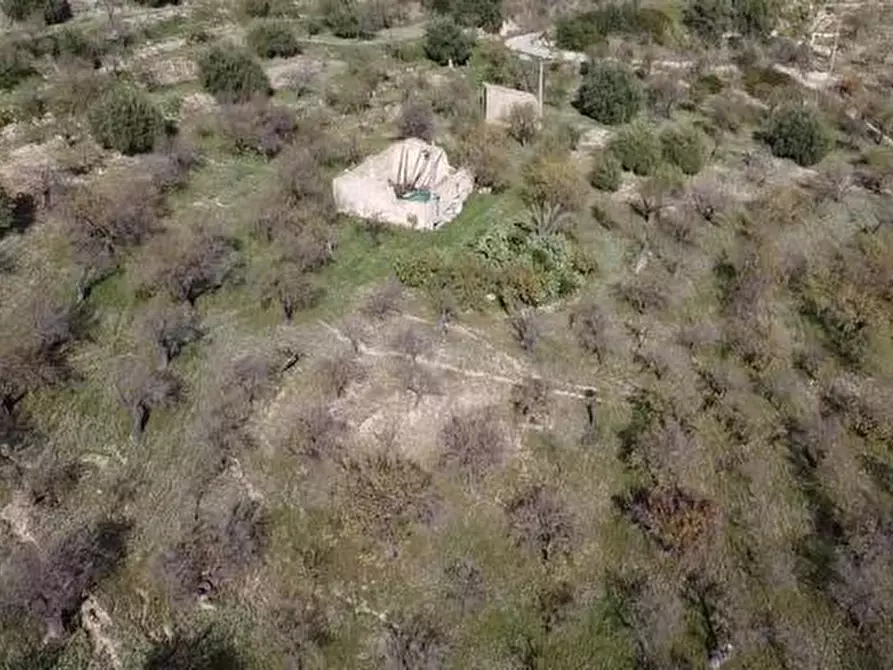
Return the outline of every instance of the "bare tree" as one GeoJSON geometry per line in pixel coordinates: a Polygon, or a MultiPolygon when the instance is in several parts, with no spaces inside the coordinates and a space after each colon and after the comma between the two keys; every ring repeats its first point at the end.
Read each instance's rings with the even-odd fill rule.
{"type": "Polygon", "coordinates": [[[171,406],[179,400],[182,385],[173,374],[164,370],[156,371],[141,363],[126,362],[121,368],[115,386],[121,403],[129,412],[131,419],[131,437],[136,440],[143,434],[153,410],[171,406]]]}
{"type": "Polygon", "coordinates": [[[164,305],[156,302],[140,319],[138,326],[142,335],[156,350],[158,365],[159,369],[165,370],[173,359],[177,357],[185,346],[202,338],[204,334],[200,326],[198,316],[192,309],[182,305],[164,305]]]}
{"type": "Polygon", "coordinates": [[[131,527],[129,523],[118,520],[105,519],[97,522],[89,522],[64,537],[48,549],[43,559],[36,556],[30,545],[22,545],[11,567],[3,576],[0,591],[0,611],[11,614],[15,613],[40,620],[47,626],[47,638],[54,639],[74,630],[81,605],[93,590],[117,570],[127,553],[127,544],[131,527]]]}
{"type": "Polygon", "coordinates": [[[238,241],[228,236],[205,229],[200,229],[185,237],[173,236],[165,240],[150,256],[153,266],[149,268],[145,287],[150,293],[162,287],[173,299],[193,306],[200,296],[218,289],[230,278],[241,265],[242,258],[238,241]]]}
{"type": "Polygon", "coordinates": [[[430,104],[426,101],[416,100],[403,105],[398,120],[398,128],[401,138],[418,138],[428,142],[433,140],[436,129],[434,114],[430,104]]]}
{"type": "Polygon", "coordinates": [[[685,99],[685,91],[682,87],[678,78],[666,75],[657,75],[650,80],[647,86],[647,95],[649,104],[656,113],[667,119],[671,118],[673,109],[685,99]]]}
{"type": "Polygon", "coordinates": [[[413,363],[426,354],[432,349],[432,344],[431,339],[415,327],[410,326],[400,331],[394,338],[392,346],[399,352],[405,356],[413,363]]]}
{"type": "Polygon", "coordinates": [[[384,656],[384,667],[388,670],[438,670],[444,666],[446,660],[447,646],[444,634],[436,623],[437,619],[425,614],[417,614],[397,621],[389,621],[384,656]]]}
{"type": "Polygon", "coordinates": [[[69,237],[81,270],[78,286],[79,299],[85,299],[93,286],[115,269],[122,251],[140,244],[150,236],[160,230],[159,212],[161,206],[160,193],[150,180],[138,177],[131,180],[123,180],[97,186],[76,188],[69,196],[63,205],[63,214],[68,224],[69,237]]]}
{"type": "Polygon", "coordinates": [[[548,401],[548,385],[544,380],[534,377],[528,377],[522,382],[513,386],[511,397],[512,407],[517,417],[533,422],[537,421],[546,408],[548,401]]]}
{"type": "Polygon", "coordinates": [[[587,352],[595,355],[599,363],[603,363],[604,356],[608,353],[610,346],[609,332],[610,328],[610,320],[605,311],[597,303],[591,302],[581,305],[573,310],[569,318],[569,325],[582,349],[587,352]]]}
{"type": "Polygon", "coordinates": [[[322,361],[318,369],[318,374],[324,386],[339,398],[343,396],[350,384],[360,380],[364,377],[365,371],[353,352],[340,354],[322,361]]]}
{"type": "Polygon", "coordinates": [[[275,300],[281,308],[285,319],[290,322],[296,311],[308,309],[318,304],[325,291],[303,271],[299,265],[288,262],[281,262],[274,267],[263,291],[260,303],[265,307],[275,300]]]}
{"type": "Polygon", "coordinates": [[[541,485],[534,485],[515,496],[506,506],[506,512],[518,542],[527,545],[536,551],[545,565],[558,555],[566,555],[570,553],[574,535],[574,528],[570,517],[553,492],[541,485]]]}
{"type": "Polygon", "coordinates": [[[165,580],[176,596],[183,597],[209,597],[218,592],[264,554],[269,543],[270,521],[268,514],[259,501],[240,499],[222,509],[200,515],[190,534],[163,558],[162,567],[165,580]]]}
{"type": "Polygon", "coordinates": [[[493,408],[487,408],[460,415],[453,415],[444,426],[441,433],[444,449],[442,460],[446,465],[454,465],[469,478],[480,476],[490,469],[501,463],[508,448],[508,440],[504,426],[493,408]]]}
{"type": "Polygon", "coordinates": [[[210,445],[219,451],[224,457],[252,444],[251,436],[248,431],[248,424],[256,401],[263,397],[269,389],[276,372],[272,361],[269,357],[259,354],[248,354],[237,358],[221,373],[219,381],[208,395],[204,397],[199,418],[204,436],[210,445]]]}
{"type": "Polygon", "coordinates": [[[687,193],[688,203],[698,214],[711,224],[717,224],[721,215],[729,204],[729,199],[725,187],[717,182],[712,181],[697,181],[687,193]]]}
{"type": "Polygon", "coordinates": [[[345,423],[335,417],[329,409],[323,406],[314,406],[307,408],[300,408],[292,420],[292,429],[289,434],[287,442],[289,449],[297,452],[313,460],[332,459],[337,461],[341,459],[341,446],[347,427],[345,423]]]}
{"type": "Polygon", "coordinates": [[[371,319],[380,320],[400,312],[402,306],[404,294],[403,287],[395,277],[391,276],[382,284],[373,290],[369,296],[363,308],[364,315],[371,319]]]}
{"type": "Polygon", "coordinates": [[[539,326],[534,312],[527,310],[522,310],[510,318],[510,324],[517,340],[522,349],[527,352],[532,353],[535,349],[540,332],[539,326]]]}
{"type": "Polygon", "coordinates": [[[447,583],[446,588],[448,599],[457,602],[464,612],[472,611],[483,602],[485,594],[485,587],[483,581],[483,573],[477,564],[471,559],[465,559],[452,562],[445,567],[444,574],[447,583]]]}
{"type": "Polygon", "coordinates": [[[517,104],[512,106],[509,112],[507,120],[508,124],[508,131],[511,137],[524,147],[528,144],[536,137],[539,123],[536,107],[532,104],[517,105],[517,104]]]}

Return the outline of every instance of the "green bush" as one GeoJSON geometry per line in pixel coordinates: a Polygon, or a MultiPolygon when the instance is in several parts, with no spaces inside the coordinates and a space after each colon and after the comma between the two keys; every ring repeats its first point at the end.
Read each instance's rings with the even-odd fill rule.
{"type": "Polygon", "coordinates": [[[470,59],[473,41],[451,18],[440,17],[429,23],[426,30],[425,43],[425,53],[429,59],[441,65],[446,65],[450,60],[456,65],[463,65],[470,59]]]}
{"type": "Polygon", "coordinates": [[[73,14],[68,0],[45,0],[43,6],[43,16],[44,20],[47,25],[54,25],[63,23],[70,20],[73,16],[73,14]]]}
{"type": "Polygon", "coordinates": [[[611,150],[616,156],[625,170],[631,171],[640,176],[649,176],[661,162],[662,149],[661,143],[651,125],[643,123],[634,123],[620,129],[613,139],[610,145],[611,150]]]}
{"type": "Polygon", "coordinates": [[[648,7],[640,7],[634,2],[617,3],[613,2],[597,9],[571,15],[556,20],[556,43],[560,48],[586,52],[591,46],[604,42],[608,37],[618,34],[639,35],[662,45],[667,42],[674,26],[672,19],[660,9],[648,7]]]}
{"type": "Polygon", "coordinates": [[[590,182],[593,187],[599,190],[612,192],[617,191],[621,184],[622,172],[622,166],[616,156],[611,151],[600,151],[593,156],[592,168],[590,174],[590,182]]]}
{"type": "Polygon", "coordinates": [[[271,14],[272,8],[271,0],[242,0],[241,7],[242,13],[251,18],[263,18],[267,17],[271,14]]]}
{"type": "Polygon", "coordinates": [[[80,59],[91,63],[96,69],[101,64],[100,60],[106,50],[106,45],[104,41],[92,35],[88,35],[83,29],[72,27],[65,27],[54,33],[51,48],[51,52],[54,58],[69,58],[80,59]]]}
{"type": "Polygon", "coordinates": [[[0,90],[11,90],[23,81],[36,73],[30,62],[28,55],[19,44],[8,43],[0,46],[0,90]]]}
{"type": "Polygon", "coordinates": [[[92,134],[98,143],[108,149],[113,149],[126,154],[135,154],[151,151],[157,138],[162,134],[164,127],[164,120],[160,111],[146,94],[129,85],[119,84],[108,89],[89,113],[89,122],[92,134]]]}
{"type": "Polygon", "coordinates": [[[285,57],[290,57],[302,52],[294,34],[290,28],[278,20],[259,20],[249,26],[246,38],[249,48],[262,58],[285,57]]]}
{"type": "Polygon", "coordinates": [[[9,18],[15,21],[24,21],[35,16],[42,15],[45,23],[51,25],[62,23],[71,19],[73,15],[68,0],[1,0],[0,7],[9,18]]]}
{"type": "Polygon", "coordinates": [[[675,165],[686,175],[695,175],[703,169],[707,155],[707,140],[703,133],[695,128],[688,126],[671,126],[663,130],[660,135],[663,159],[669,163],[675,165]]]}
{"type": "Polygon", "coordinates": [[[217,45],[207,50],[198,61],[201,83],[207,91],[223,102],[244,102],[256,96],[269,96],[271,89],[270,82],[258,61],[248,52],[231,45],[217,45]]]}
{"type": "Polygon", "coordinates": [[[733,30],[749,37],[767,37],[772,31],[779,17],[781,5],[777,0],[692,0],[683,11],[683,23],[693,32],[707,42],[713,44],[718,43],[725,31],[733,30]]]}
{"type": "Polygon", "coordinates": [[[588,68],[575,100],[575,107],[583,114],[605,124],[614,125],[628,122],[637,114],[642,105],[644,96],[641,87],[632,73],[624,68],[612,65],[594,64],[588,68]]]}
{"type": "Polygon", "coordinates": [[[357,38],[362,39],[371,37],[375,32],[370,32],[361,7],[356,0],[325,0],[322,9],[324,23],[332,32],[335,36],[343,38],[357,38]]]}
{"type": "Polygon", "coordinates": [[[502,24],[503,18],[501,0],[434,0],[431,6],[434,12],[452,17],[460,25],[468,27],[478,27],[492,33],[497,33],[502,24]]]}
{"type": "Polygon", "coordinates": [[[832,143],[830,132],[815,109],[802,105],[780,107],[773,115],[761,137],[770,147],[774,155],[780,158],[788,158],[803,166],[810,166],[820,161],[831,149],[832,143]]]}

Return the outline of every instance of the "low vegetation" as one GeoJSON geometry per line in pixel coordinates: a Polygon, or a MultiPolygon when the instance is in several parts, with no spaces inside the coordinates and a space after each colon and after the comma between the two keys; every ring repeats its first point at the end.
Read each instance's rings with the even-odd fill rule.
{"type": "Polygon", "coordinates": [[[626,2],[578,8],[472,0],[291,2],[263,0],[73,4],[0,1],[10,27],[0,39],[0,663],[3,669],[540,668],[840,670],[893,668],[893,343],[893,152],[888,145],[891,13],[850,3],[825,6],[841,27],[831,79],[812,73],[829,65],[806,39],[819,10],[746,0],[686,0],[672,7],[626,2]],[[407,207],[457,216],[429,231],[384,223],[373,202],[367,219],[340,213],[332,180],[405,137],[437,144],[475,191],[460,204],[449,193],[425,191],[442,166],[391,165],[407,207]],[[488,123],[479,99],[484,81],[536,94],[540,69],[496,33],[508,19],[523,32],[543,29],[585,58],[545,63],[543,105],[518,106],[488,123]]]}

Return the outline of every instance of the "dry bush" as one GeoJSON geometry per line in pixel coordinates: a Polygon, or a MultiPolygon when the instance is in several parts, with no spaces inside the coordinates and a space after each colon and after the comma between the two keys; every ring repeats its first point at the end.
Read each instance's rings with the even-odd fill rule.
{"type": "Polygon", "coordinates": [[[77,287],[79,299],[85,299],[94,285],[105,277],[116,268],[122,252],[138,245],[161,230],[160,216],[162,212],[161,192],[151,180],[138,177],[104,182],[99,185],[77,187],[63,202],[61,212],[67,224],[67,232],[81,272],[77,287]]]}
{"type": "Polygon", "coordinates": [[[829,159],[822,167],[813,182],[813,186],[821,199],[829,199],[835,202],[840,202],[855,185],[855,172],[852,166],[842,159],[829,159]]]}
{"type": "Polygon", "coordinates": [[[142,291],[151,295],[163,290],[175,301],[184,302],[194,307],[198,297],[217,290],[241,267],[242,257],[238,240],[204,227],[199,227],[178,235],[168,234],[157,240],[158,244],[151,249],[152,253],[147,253],[147,265],[143,268],[144,276],[142,291]]]}
{"type": "Polygon", "coordinates": [[[223,136],[236,153],[252,152],[268,158],[278,155],[294,136],[296,121],[294,112],[287,108],[271,104],[265,100],[260,99],[245,103],[225,106],[220,113],[223,136]]]}
{"type": "Polygon", "coordinates": [[[87,466],[79,461],[71,461],[66,463],[55,462],[41,463],[41,467],[28,474],[27,481],[27,487],[30,500],[34,506],[46,508],[58,508],[76,488],[87,472],[87,466]]]}
{"type": "Polygon", "coordinates": [[[351,525],[355,524],[365,533],[375,538],[386,541],[394,541],[406,533],[413,524],[429,522],[435,512],[436,500],[432,485],[431,475],[412,461],[395,453],[378,453],[371,455],[361,455],[345,462],[342,480],[345,522],[351,525]]]}
{"type": "Polygon", "coordinates": [[[523,146],[528,145],[536,136],[538,129],[539,122],[537,108],[532,104],[528,103],[523,105],[515,105],[511,108],[507,118],[508,128],[508,132],[510,136],[523,146]]]}
{"type": "Polygon", "coordinates": [[[595,355],[599,363],[603,362],[605,355],[610,351],[610,319],[607,313],[598,304],[590,302],[580,305],[573,310],[569,317],[569,326],[582,349],[588,353],[595,355]]]}
{"type": "Polygon", "coordinates": [[[410,326],[397,333],[392,342],[394,349],[406,357],[413,363],[431,351],[433,345],[429,336],[428,336],[416,327],[410,326]]]}
{"type": "Polygon", "coordinates": [[[475,478],[481,476],[487,471],[501,464],[509,447],[509,442],[506,430],[496,410],[492,407],[473,411],[460,415],[452,415],[442,429],[441,434],[444,450],[441,459],[445,465],[457,467],[467,478],[475,478]]]}
{"type": "Polygon", "coordinates": [[[401,312],[404,296],[404,290],[399,280],[392,276],[387,279],[384,283],[374,289],[370,294],[362,308],[363,315],[370,319],[379,321],[401,312]]]}
{"type": "Polygon", "coordinates": [[[542,485],[534,485],[521,492],[508,502],[505,509],[514,535],[518,543],[527,546],[538,554],[545,565],[558,556],[569,556],[574,542],[575,532],[571,517],[559,500],[555,492],[542,485]]]}
{"type": "Polygon", "coordinates": [[[540,378],[528,377],[522,382],[513,386],[511,396],[511,402],[513,411],[517,417],[533,422],[537,422],[541,414],[545,413],[548,403],[549,388],[547,383],[540,378]]]}
{"type": "Polygon", "coordinates": [[[500,191],[508,187],[511,182],[511,165],[509,161],[509,152],[508,139],[503,131],[486,124],[480,123],[472,125],[460,138],[459,155],[460,163],[467,166],[474,175],[476,184],[480,187],[500,191]]]}
{"type": "Polygon", "coordinates": [[[353,352],[348,352],[326,359],[320,363],[317,369],[317,375],[324,389],[338,398],[343,397],[350,385],[363,379],[365,375],[365,370],[353,352]]]}
{"type": "Polygon", "coordinates": [[[328,181],[324,179],[320,166],[319,158],[311,148],[296,145],[290,147],[282,153],[277,162],[278,169],[277,173],[280,196],[283,202],[290,206],[302,204],[302,201],[322,202],[331,197],[331,190],[328,181]]]}
{"type": "Polygon", "coordinates": [[[70,346],[84,331],[86,324],[86,314],[84,310],[75,306],[45,298],[38,298],[26,304],[16,319],[4,319],[0,324],[0,407],[10,415],[18,403],[27,393],[66,379],[70,372],[66,359],[70,346]]]}
{"type": "Polygon", "coordinates": [[[223,632],[207,628],[201,632],[193,635],[178,631],[174,636],[159,643],[151,649],[143,666],[144,670],[246,670],[247,667],[242,660],[231,637],[223,632]]]}
{"type": "Polygon", "coordinates": [[[639,314],[643,314],[665,310],[670,305],[670,294],[664,277],[658,277],[654,272],[635,276],[631,279],[617,286],[618,297],[623,300],[639,314]]]}
{"type": "Polygon", "coordinates": [[[329,408],[319,405],[306,408],[300,408],[291,419],[291,427],[286,443],[288,449],[314,461],[327,460],[341,461],[343,454],[342,446],[347,433],[347,427],[346,423],[335,417],[329,408]]]}
{"type": "Polygon", "coordinates": [[[583,207],[589,192],[589,186],[573,162],[567,155],[539,154],[523,167],[522,174],[524,182],[523,197],[529,205],[548,205],[555,206],[567,211],[577,211],[583,207]]]}
{"type": "Polygon", "coordinates": [[[163,557],[162,564],[163,576],[174,597],[184,599],[212,596],[228,585],[263,555],[269,543],[270,525],[269,515],[258,501],[243,499],[225,507],[200,516],[188,536],[163,557]]]}
{"type": "Polygon", "coordinates": [[[384,648],[383,661],[385,670],[436,670],[444,667],[448,650],[445,636],[437,622],[439,618],[422,613],[389,621],[387,626],[388,630],[384,648]]]}
{"type": "Polygon", "coordinates": [[[696,182],[686,194],[688,204],[702,217],[711,224],[717,224],[724,211],[729,207],[731,199],[728,194],[726,188],[716,180],[709,180],[696,182]]]}
{"type": "Polygon", "coordinates": [[[640,527],[652,537],[663,550],[679,555],[696,553],[704,548],[710,537],[717,513],[714,504],[710,501],[689,494],[675,486],[670,487],[658,487],[648,490],[640,488],[629,492],[625,498],[615,501],[621,511],[636,525],[640,527]]]}
{"type": "Polygon", "coordinates": [[[463,612],[469,612],[474,610],[484,601],[485,593],[485,588],[482,571],[472,559],[453,561],[444,568],[444,576],[446,583],[446,595],[449,600],[458,603],[463,612]]]}
{"type": "Polygon", "coordinates": [[[153,410],[172,406],[181,398],[181,384],[178,378],[167,370],[153,370],[144,364],[128,361],[120,367],[115,384],[117,394],[122,405],[129,412],[131,419],[131,437],[136,440],[143,434],[153,410]]]}
{"type": "Polygon", "coordinates": [[[185,346],[201,339],[204,334],[200,326],[198,315],[191,309],[183,305],[167,305],[156,301],[145,312],[141,313],[137,322],[137,327],[140,334],[155,350],[159,368],[163,370],[167,368],[172,360],[177,357],[185,346]]]}
{"type": "Polygon", "coordinates": [[[148,173],[150,181],[161,193],[167,193],[181,189],[186,184],[189,173],[203,164],[203,156],[194,138],[184,133],[180,133],[172,137],[167,137],[160,141],[155,153],[145,156],[141,161],[141,167],[137,168],[137,173],[142,172],[148,173]]]}
{"type": "Polygon", "coordinates": [[[414,100],[403,105],[397,122],[400,138],[417,138],[429,142],[433,141],[436,129],[434,114],[428,101],[414,100]]]}
{"type": "Polygon", "coordinates": [[[510,325],[517,341],[524,351],[531,353],[535,350],[540,333],[540,328],[535,313],[527,310],[523,310],[510,318],[510,325]]]}
{"type": "Polygon", "coordinates": [[[299,264],[288,262],[279,262],[272,268],[263,288],[261,296],[261,305],[266,307],[274,300],[280,307],[286,320],[290,322],[296,312],[309,309],[316,306],[321,300],[325,293],[324,289],[313,280],[299,264]]]}
{"type": "Polygon", "coordinates": [[[673,111],[685,98],[685,89],[677,78],[667,75],[656,75],[650,79],[646,87],[646,98],[651,109],[663,118],[670,119],[673,111]]]}
{"type": "Polygon", "coordinates": [[[276,377],[272,362],[268,357],[257,354],[246,354],[236,359],[228,365],[221,375],[220,381],[204,399],[199,418],[201,431],[207,442],[224,456],[240,451],[244,447],[252,445],[252,438],[248,430],[248,425],[255,403],[265,396],[276,377]]]}
{"type": "Polygon", "coordinates": [[[47,626],[47,639],[57,638],[64,632],[73,632],[77,625],[80,606],[98,586],[117,571],[126,557],[131,526],[126,522],[106,519],[98,522],[88,522],[67,535],[47,549],[42,559],[35,555],[31,546],[22,546],[13,557],[12,563],[2,578],[3,583],[0,589],[0,613],[4,617],[24,617],[38,619],[47,626]]]}

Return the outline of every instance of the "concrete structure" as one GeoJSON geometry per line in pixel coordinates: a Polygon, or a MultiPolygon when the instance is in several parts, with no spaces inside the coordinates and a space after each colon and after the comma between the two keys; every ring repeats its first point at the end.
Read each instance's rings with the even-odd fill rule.
{"type": "Polygon", "coordinates": [[[484,83],[483,100],[485,119],[488,123],[505,123],[512,108],[516,106],[533,105],[537,112],[538,116],[542,116],[542,107],[536,95],[527,92],[492,84],[484,83]]]}
{"type": "Polygon", "coordinates": [[[355,216],[423,230],[431,230],[455,218],[461,211],[464,202],[473,191],[474,179],[467,170],[451,168],[443,148],[412,138],[394,144],[382,152],[368,158],[358,166],[341,174],[333,180],[333,194],[338,211],[355,216]]]}

